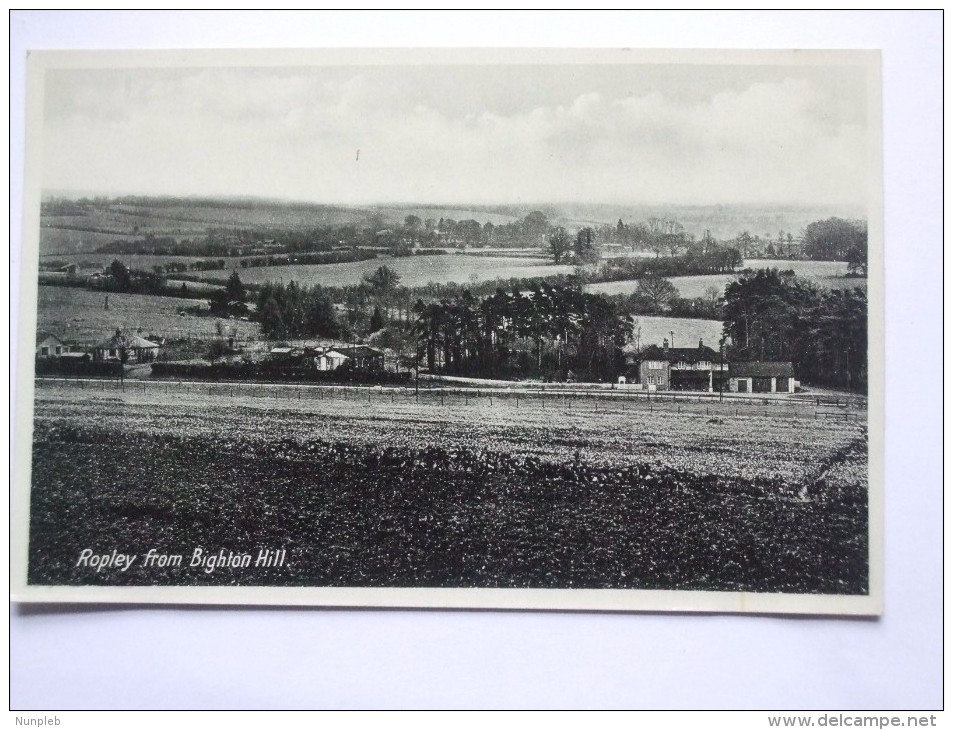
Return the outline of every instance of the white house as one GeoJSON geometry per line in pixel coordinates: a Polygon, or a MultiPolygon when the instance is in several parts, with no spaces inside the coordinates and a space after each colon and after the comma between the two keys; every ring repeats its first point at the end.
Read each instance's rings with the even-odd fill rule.
{"type": "Polygon", "coordinates": [[[59,356],[69,352],[69,346],[57,337],[47,332],[39,332],[37,335],[36,350],[36,357],[48,358],[49,357],[59,356]]]}
{"type": "Polygon", "coordinates": [[[350,358],[336,349],[330,348],[314,358],[315,368],[320,371],[330,371],[335,370],[342,366],[350,358]]]}

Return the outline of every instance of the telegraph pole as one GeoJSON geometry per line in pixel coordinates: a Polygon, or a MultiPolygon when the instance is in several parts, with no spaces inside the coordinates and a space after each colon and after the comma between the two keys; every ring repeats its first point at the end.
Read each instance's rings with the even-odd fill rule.
{"type": "Polygon", "coordinates": [[[721,366],[721,376],[719,380],[719,402],[723,402],[723,394],[725,382],[727,375],[725,368],[725,340],[723,337],[720,342],[721,366]]]}

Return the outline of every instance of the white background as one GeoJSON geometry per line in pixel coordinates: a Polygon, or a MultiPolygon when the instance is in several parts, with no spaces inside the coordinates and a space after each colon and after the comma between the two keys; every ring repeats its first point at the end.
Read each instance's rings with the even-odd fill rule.
{"type": "Polygon", "coordinates": [[[880,620],[735,616],[271,609],[11,607],[11,709],[40,710],[91,708],[252,708],[553,707],[687,709],[934,709],[942,706],[941,313],[942,301],[942,17],[939,13],[801,12],[537,13],[315,13],[77,13],[13,12],[11,20],[11,351],[15,341],[23,160],[24,59],[26,49],[383,46],[473,46],[883,48],[884,73],[887,329],[886,610],[880,620]]]}

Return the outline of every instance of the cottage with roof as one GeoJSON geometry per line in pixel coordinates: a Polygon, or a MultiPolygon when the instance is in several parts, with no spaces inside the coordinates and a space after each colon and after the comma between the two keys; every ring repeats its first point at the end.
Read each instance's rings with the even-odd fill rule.
{"type": "Polygon", "coordinates": [[[123,361],[131,363],[141,363],[154,361],[159,352],[160,345],[135,334],[127,333],[118,328],[116,332],[108,339],[95,346],[93,356],[96,361],[123,361]]]}
{"type": "Polygon", "coordinates": [[[70,347],[63,340],[48,332],[38,332],[36,340],[36,358],[49,358],[62,355],[70,351],[70,347]]]}
{"type": "Polygon", "coordinates": [[[633,374],[640,384],[649,390],[686,390],[714,392],[726,386],[728,366],[720,353],[707,346],[700,340],[697,348],[680,348],[670,347],[666,337],[661,348],[655,344],[634,355],[633,362],[637,370],[633,374]]]}
{"type": "Polygon", "coordinates": [[[384,353],[381,351],[366,345],[358,345],[354,346],[337,348],[339,352],[350,360],[351,366],[353,369],[365,371],[380,371],[384,369],[384,353]]]}

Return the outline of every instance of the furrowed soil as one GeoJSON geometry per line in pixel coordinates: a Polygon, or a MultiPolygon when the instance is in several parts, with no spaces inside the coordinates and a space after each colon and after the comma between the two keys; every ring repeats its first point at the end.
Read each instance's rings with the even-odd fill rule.
{"type": "Polygon", "coordinates": [[[769,408],[605,401],[424,394],[417,403],[412,389],[401,391],[141,384],[120,392],[44,384],[36,392],[31,505],[29,581],[37,585],[165,585],[586,587],[860,594],[867,592],[867,440],[865,418],[817,418],[783,405],[769,408]],[[287,560],[278,567],[190,567],[195,547],[209,553],[250,554],[253,564],[261,549],[286,550],[287,560]],[[117,551],[140,556],[128,571],[76,565],[86,547],[98,555],[117,551]],[[148,549],[184,558],[180,567],[142,567],[148,549]]]}

